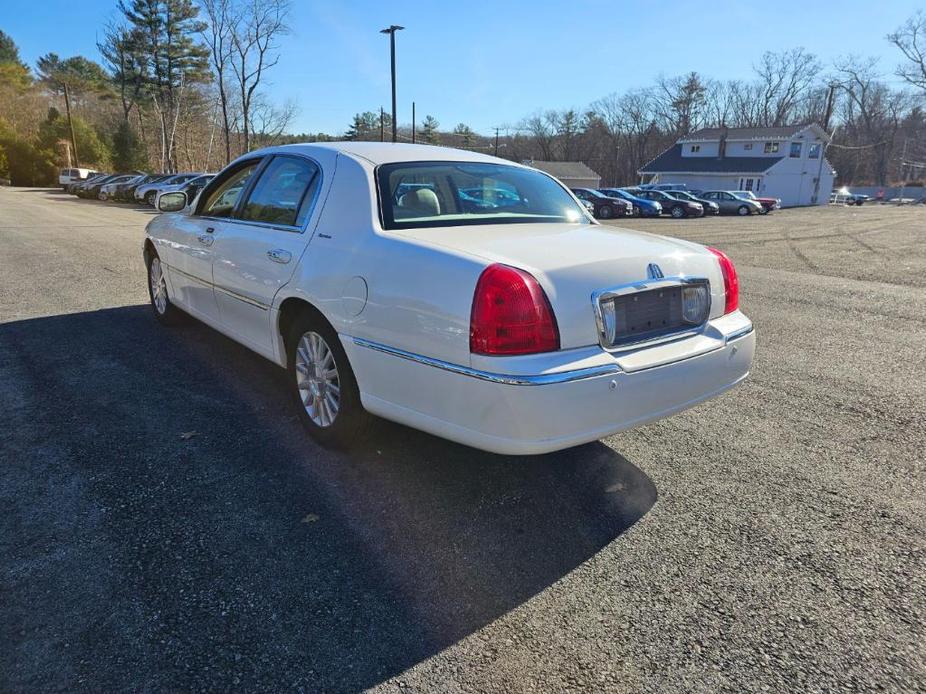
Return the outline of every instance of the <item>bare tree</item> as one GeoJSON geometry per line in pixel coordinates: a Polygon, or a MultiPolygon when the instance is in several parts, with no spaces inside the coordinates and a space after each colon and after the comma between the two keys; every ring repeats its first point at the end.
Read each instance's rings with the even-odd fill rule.
{"type": "Polygon", "coordinates": [[[765,52],[758,66],[753,66],[758,76],[761,90],[759,94],[760,102],[761,126],[780,126],[789,122],[800,99],[813,84],[821,68],[816,56],[799,47],[779,53],[765,52]]]}
{"type": "Polygon", "coordinates": [[[231,161],[231,117],[229,112],[228,73],[234,52],[234,28],[236,21],[231,0],[199,0],[209,24],[201,33],[209,49],[221,111],[226,165],[231,161]]]}
{"type": "Polygon", "coordinates": [[[926,93],[926,37],[926,14],[921,10],[908,19],[902,26],[887,36],[887,40],[896,46],[904,56],[907,61],[898,67],[896,74],[911,85],[926,93]]]}
{"type": "Polygon", "coordinates": [[[277,39],[289,31],[286,20],[290,7],[290,0],[244,0],[235,17],[232,34],[234,57],[232,64],[239,90],[244,151],[251,151],[251,121],[255,94],[265,76],[266,71],[276,65],[279,59],[277,39]]]}

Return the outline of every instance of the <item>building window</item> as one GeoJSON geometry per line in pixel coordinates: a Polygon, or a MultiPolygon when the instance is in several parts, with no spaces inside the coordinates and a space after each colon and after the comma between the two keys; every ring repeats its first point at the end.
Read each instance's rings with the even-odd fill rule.
{"type": "Polygon", "coordinates": [[[809,159],[817,159],[820,157],[821,145],[818,143],[813,143],[809,145],[808,156],[809,159]]]}
{"type": "Polygon", "coordinates": [[[753,143],[747,143],[743,145],[744,150],[751,151],[753,148],[753,143]]]}
{"type": "Polygon", "coordinates": [[[792,142],[790,145],[790,152],[789,154],[790,158],[800,158],[802,149],[802,143],[798,142],[792,142]]]}
{"type": "Polygon", "coordinates": [[[700,151],[700,145],[692,145],[691,148],[691,153],[696,153],[700,151]]]}
{"type": "Polygon", "coordinates": [[[779,153],[779,142],[766,142],[764,146],[764,153],[779,153]]]}

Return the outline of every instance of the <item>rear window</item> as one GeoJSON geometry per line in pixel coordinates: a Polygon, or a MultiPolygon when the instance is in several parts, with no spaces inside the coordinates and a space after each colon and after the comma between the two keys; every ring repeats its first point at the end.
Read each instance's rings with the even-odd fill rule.
{"type": "Polygon", "coordinates": [[[513,223],[548,223],[557,222],[590,223],[584,211],[561,185],[549,176],[531,169],[501,164],[457,162],[410,162],[381,165],[376,172],[382,221],[385,229],[397,229],[513,223]]]}

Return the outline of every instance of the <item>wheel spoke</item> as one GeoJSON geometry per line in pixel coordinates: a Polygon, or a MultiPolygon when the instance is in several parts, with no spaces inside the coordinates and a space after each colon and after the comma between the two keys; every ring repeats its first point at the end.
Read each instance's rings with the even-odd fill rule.
{"type": "Polygon", "coordinates": [[[321,427],[331,426],[337,418],[340,405],[340,383],[336,360],[330,346],[320,334],[314,331],[308,331],[301,336],[296,349],[295,366],[297,389],[306,412],[313,423],[321,427]]]}

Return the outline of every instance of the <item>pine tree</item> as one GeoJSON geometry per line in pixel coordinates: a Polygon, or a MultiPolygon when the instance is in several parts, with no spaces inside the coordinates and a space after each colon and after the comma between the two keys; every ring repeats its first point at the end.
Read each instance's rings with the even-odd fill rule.
{"type": "Polygon", "coordinates": [[[427,115],[422,125],[420,138],[424,142],[430,144],[439,144],[439,132],[438,134],[439,123],[433,116],[427,115]]]}

